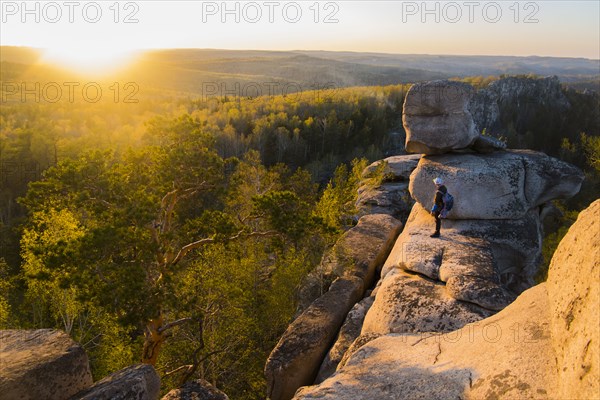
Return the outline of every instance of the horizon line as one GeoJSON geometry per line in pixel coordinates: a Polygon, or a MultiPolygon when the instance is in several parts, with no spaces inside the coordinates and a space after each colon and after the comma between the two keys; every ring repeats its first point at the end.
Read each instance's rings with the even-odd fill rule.
{"type": "MultiPolygon", "coordinates": [[[[570,56],[542,55],[533,54],[527,55],[495,54],[462,54],[440,53],[404,53],[382,52],[377,52],[350,50],[335,50],[313,49],[260,49],[218,48],[196,47],[143,47],[139,48],[132,48],[126,52],[143,52],[156,51],[179,50],[193,50],[216,51],[249,52],[295,53],[302,52],[342,53],[364,54],[377,55],[402,56],[440,56],[463,57],[497,57],[532,58],[578,59],[596,62],[600,62],[600,58],[592,58],[581,56],[570,56]]],[[[0,44],[0,48],[6,47],[23,48],[38,50],[48,50],[48,48],[16,44],[0,44]]]]}

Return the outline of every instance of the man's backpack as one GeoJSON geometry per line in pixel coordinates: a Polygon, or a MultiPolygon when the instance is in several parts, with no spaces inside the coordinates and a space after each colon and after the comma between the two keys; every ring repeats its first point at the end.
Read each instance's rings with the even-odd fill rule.
{"type": "Polygon", "coordinates": [[[446,218],[448,213],[453,207],[454,201],[454,197],[448,192],[447,192],[443,194],[442,198],[444,205],[440,213],[440,217],[442,218],[446,218]]]}

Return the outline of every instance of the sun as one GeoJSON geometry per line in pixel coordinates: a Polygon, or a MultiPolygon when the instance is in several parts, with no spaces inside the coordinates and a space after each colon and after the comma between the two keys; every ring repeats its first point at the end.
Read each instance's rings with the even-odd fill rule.
{"type": "Polygon", "coordinates": [[[92,45],[88,44],[71,44],[67,46],[53,47],[47,48],[43,54],[42,58],[42,62],[47,63],[82,74],[91,75],[108,75],[126,67],[133,61],[136,56],[136,51],[132,49],[123,47],[116,43],[107,43],[97,44],[92,45]]]}

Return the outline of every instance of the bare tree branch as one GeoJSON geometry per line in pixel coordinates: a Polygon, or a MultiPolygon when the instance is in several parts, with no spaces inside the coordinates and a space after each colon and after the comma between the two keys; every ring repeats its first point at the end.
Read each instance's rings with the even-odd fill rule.
{"type": "Polygon", "coordinates": [[[167,324],[159,328],[158,331],[161,334],[165,332],[167,330],[172,328],[183,324],[194,320],[190,317],[185,317],[187,318],[182,318],[180,319],[167,324]]]}
{"type": "Polygon", "coordinates": [[[183,365],[179,367],[174,370],[168,372],[163,375],[163,379],[164,378],[171,375],[176,373],[184,369],[189,369],[193,367],[194,366],[190,364],[188,365],[183,365]]]}
{"type": "MultiPolygon", "coordinates": [[[[187,253],[192,250],[203,246],[210,243],[213,243],[217,240],[213,237],[214,238],[206,238],[190,243],[186,245],[181,248],[176,256],[170,264],[175,265],[184,258],[187,253]]],[[[247,233],[241,231],[225,240],[229,241],[236,240],[243,237],[245,238],[252,237],[263,237],[274,236],[278,234],[278,232],[273,230],[268,231],[258,231],[247,233]]]]}

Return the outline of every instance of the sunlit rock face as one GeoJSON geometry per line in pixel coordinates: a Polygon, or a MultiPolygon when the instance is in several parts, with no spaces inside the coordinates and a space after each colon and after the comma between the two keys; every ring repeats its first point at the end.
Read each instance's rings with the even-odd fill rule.
{"type": "Polygon", "coordinates": [[[531,210],[551,200],[569,198],[578,193],[584,178],[582,171],[572,165],[541,153],[527,150],[497,151],[490,154],[450,154],[423,157],[411,176],[409,188],[412,197],[425,208],[431,209],[435,187],[431,180],[440,176],[449,190],[457,200],[454,207],[447,217],[451,219],[521,219],[531,210]]]}
{"type": "Polygon", "coordinates": [[[600,299],[600,200],[596,200],[590,207],[580,213],[577,220],[560,243],[551,261],[547,282],[550,304],[549,303],[552,342],[557,358],[558,387],[554,398],[591,399],[600,395],[600,299]]]}
{"type": "MultiPolygon", "coordinates": [[[[318,385],[303,387],[296,393],[295,400],[323,399],[344,400],[416,398],[431,399],[461,398],[468,399],[501,398],[570,399],[595,399],[600,391],[600,352],[594,344],[600,341],[599,307],[600,288],[600,200],[596,200],[588,209],[581,212],[577,220],[560,243],[551,261],[548,281],[525,291],[512,303],[496,314],[447,333],[397,333],[361,335],[347,353],[351,353],[336,374],[318,385]]],[[[401,272],[391,271],[385,281],[392,282],[400,280],[401,272]]],[[[421,294],[432,298],[431,292],[421,294]]],[[[374,311],[375,303],[368,313],[374,311]]]]}
{"type": "Polygon", "coordinates": [[[363,172],[362,176],[363,180],[361,185],[358,190],[358,194],[356,204],[356,210],[357,217],[372,214],[388,214],[404,222],[408,216],[414,202],[408,191],[408,186],[411,173],[417,166],[421,157],[421,154],[409,154],[389,157],[385,159],[377,161],[368,166],[363,172]],[[381,182],[374,184],[370,181],[377,173],[382,163],[386,164],[382,172],[381,182]]]}
{"type": "Polygon", "coordinates": [[[6,330],[0,331],[0,397],[8,399],[65,399],[90,386],[93,383],[87,356],[81,346],[73,341],[67,334],[61,331],[50,329],[41,329],[37,330],[6,330]]]}
{"type": "Polygon", "coordinates": [[[127,400],[131,399],[150,400],[158,400],[160,393],[160,378],[154,367],[148,364],[139,364],[137,365],[129,366],[106,377],[97,382],[91,387],[82,392],[78,393],[74,398],[81,400],[127,400]]]}

